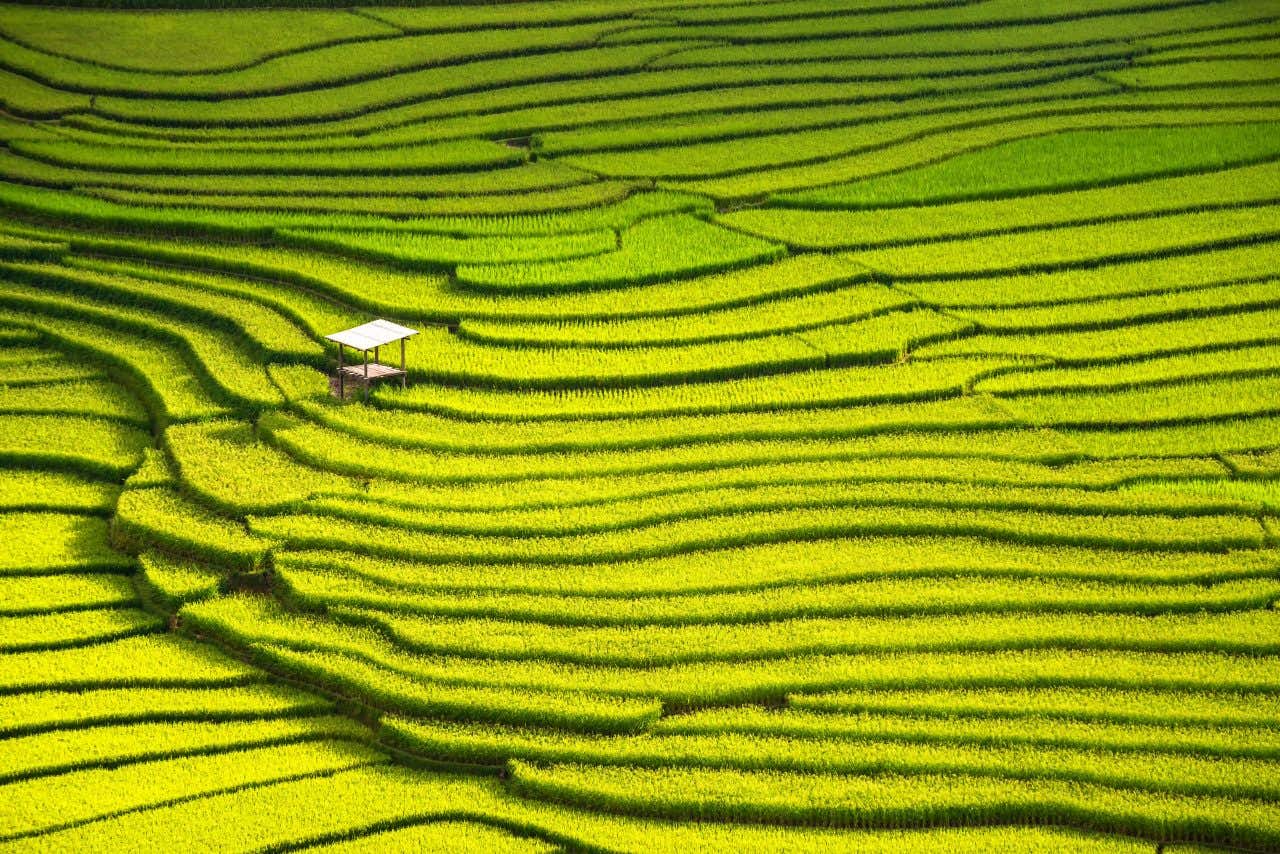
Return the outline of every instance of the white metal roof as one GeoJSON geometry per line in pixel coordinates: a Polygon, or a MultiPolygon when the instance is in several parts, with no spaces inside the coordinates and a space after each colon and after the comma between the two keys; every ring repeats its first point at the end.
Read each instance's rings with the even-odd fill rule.
{"type": "Polygon", "coordinates": [[[327,339],[363,351],[379,347],[418,334],[418,331],[382,319],[378,319],[362,325],[326,336],[327,339]]]}

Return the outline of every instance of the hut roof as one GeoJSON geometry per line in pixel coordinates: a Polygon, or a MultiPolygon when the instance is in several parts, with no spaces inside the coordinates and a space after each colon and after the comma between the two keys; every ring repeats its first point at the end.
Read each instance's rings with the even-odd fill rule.
{"type": "Polygon", "coordinates": [[[326,339],[363,351],[370,350],[418,334],[417,330],[402,326],[383,319],[378,319],[343,331],[327,335],[326,339]]]}

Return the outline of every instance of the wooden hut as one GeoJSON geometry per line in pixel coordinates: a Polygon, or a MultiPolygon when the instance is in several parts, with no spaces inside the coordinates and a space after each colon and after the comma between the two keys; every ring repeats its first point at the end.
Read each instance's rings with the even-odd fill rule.
{"type": "Polygon", "coordinates": [[[338,344],[338,368],[337,373],[339,397],[345,397],[345,382],[350,379],[363,385],[364,399],[368,399],[369,387],[372,382],[399,377],[403,388],[407,383],[407,369],[405,351],[405,340],[419,332],[383,319],[379,319],[343,331],[327,335],[327,339],[338,344]],[[397,368],[379,363],[379,352],[381,347],[393,344],[398,341],[400,345],[400,366],[397,368]],[[363,362],[345,363],[344,355],[347,346],[363,354],[363,362]],[[374,356],[370,362],[370,352],[374,356]]]}

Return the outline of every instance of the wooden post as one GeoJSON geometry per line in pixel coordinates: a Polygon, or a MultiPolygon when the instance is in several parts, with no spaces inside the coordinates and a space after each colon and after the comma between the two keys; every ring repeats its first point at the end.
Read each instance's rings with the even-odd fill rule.
{"type": "Polygon", "coordinates": [[[344,345],[339,342],[338,365],[338,369],[340,400],[345,399],[345,383],[344,381],[345,373],[343,369],[343,359],[344,345]]]}
{"type": "Polygon", "coordinates": [[[368,372],[369,362],[369,352],[366,348],[364,352],[364,400],[367,404],[369,393],[369,376],[368,372]]]}
{"type": "Polygon", "coordinates": [[[400,338],[400,367],[401,371],[406,373],[402,373],[402,389],[407,387],[407,379],[405,349],[405,338],[400,338]]]}

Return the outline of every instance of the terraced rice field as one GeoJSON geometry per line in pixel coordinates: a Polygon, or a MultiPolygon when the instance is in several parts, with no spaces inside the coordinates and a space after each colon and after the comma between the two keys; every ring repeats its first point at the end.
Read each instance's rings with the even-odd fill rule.
{"type": "Polygon", "coordinates": [[[1278,0],[639,0],[539,0],[514,4],[350,9],[113,10],[0,7],[0,851],[253,850],[747,851],[1280,850],[1280,67],[1278,0]],[[336,354],[322,336],[380,316],[411,326],[409,387],[377,386],[367,406],[329,393],[336,354]]]}

